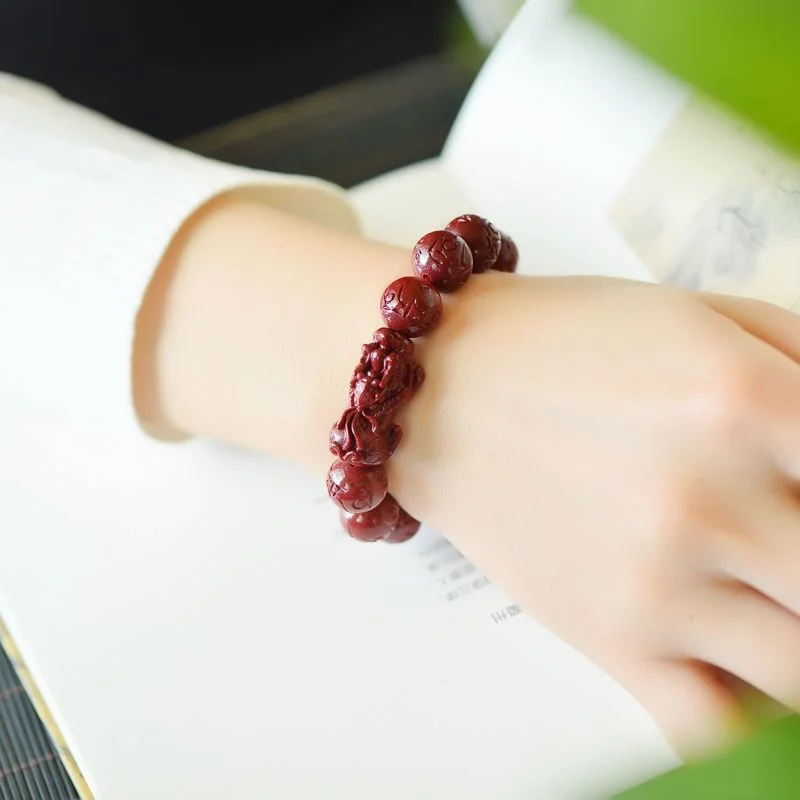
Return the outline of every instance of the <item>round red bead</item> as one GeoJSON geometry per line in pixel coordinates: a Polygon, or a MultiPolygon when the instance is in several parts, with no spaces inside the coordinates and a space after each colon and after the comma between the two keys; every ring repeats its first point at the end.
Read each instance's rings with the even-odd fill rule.
{"type": "Polygon", "coordinates": [[[472,253],[464,240],[458,235],[449,231],[435,231],[427,234],[418,241],[412,252],[412,261],[416,274],[423,280],[429,283],[442,292],[452,292],[464,285],[472,273],[473,265],[472,253]]]}
{"type": "Polygon", "coordinates": [[[336,461],[330,468],[327,479],[327,487],[330,498],[344,511],[350,513],[357,513],[370,511],[381,505],[387,495],[388,485],[388,476],[383,466],[371,467],[357,466],[336,461]]]}
{"type": "Polygon", "coordinates": [[[456,234],[465,240],[473,256],[473,273],[481,273],[491,268],[499,256],[501,244],[501,234],[493,224],[484,218],[473,214],[467,214],[456,218],[449,223],[446,230],[456,234]]]}
{"type": "Polygon", "coordinates": [[[412,338],[418,337],[431,330],[438,322],[442,313],[442,303],[441,296],[435,288],[414,277],[406,276],[393,281],[385,290],[381,302],[381,313],[389,328],[412,338]]]}
{"type": "Polygon", "coordinates": [[[387,495],[383,502],[376,508],[370,511],[361,513],[341,513],[342,526],[351,537],[360,541],[371,542],[382,540],[391,535],[397,527],[401,510],[399,505],[391,495],[387,495]]]}
{"type": "Polygon", "coordinates": [[[501,234],[501,246],[499,255],[492,269],[503,272],[512,273],[516,271],[518,260],[518,249],[515,243],[510,237],[505,234],[501,234]]]}
{"type": "Polygon", "coordinates": [[[401,507],[399,511],[398,521],[393,531],[383,539],[389,543],[401,543],[406,541],[413,537],[418,531],[422,524],[401,507]]]}

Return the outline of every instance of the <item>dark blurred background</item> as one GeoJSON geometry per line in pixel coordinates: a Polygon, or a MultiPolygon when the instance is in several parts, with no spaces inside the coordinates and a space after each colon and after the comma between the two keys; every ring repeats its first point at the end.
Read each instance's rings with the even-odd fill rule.
{"type": "Polygon", "coordinates": [[[1,0],[0,5],[0,69],[46,83],[73,100],[103,112],[132,127],[223,160],[276,170],[315,174],[349,186],[386,170],[437,154],[473,76],[478,63],[455,0],[337,0],[224,0],[203,5],[201,0],[1,0]]]}

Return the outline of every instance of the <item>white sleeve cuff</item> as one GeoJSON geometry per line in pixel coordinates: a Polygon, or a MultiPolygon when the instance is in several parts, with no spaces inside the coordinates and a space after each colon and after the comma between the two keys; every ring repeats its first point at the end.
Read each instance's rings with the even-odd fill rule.
{"type": "Polygon", "coordinates": [[[221,164],[161,144],[43,93],[34,101],[3,92],[0,85],[0,333],[3,354],[0,385],[5,413],[31,421],[112,426],[136,426],[131,389],[131,354],[135,320],[144,292],[169,243],[189,215],[217,194],[242,185],[257,186],[266,203],[340,229],[357,229],[357,221],[344,191],[316,179],[272,174],[221,164]]]}

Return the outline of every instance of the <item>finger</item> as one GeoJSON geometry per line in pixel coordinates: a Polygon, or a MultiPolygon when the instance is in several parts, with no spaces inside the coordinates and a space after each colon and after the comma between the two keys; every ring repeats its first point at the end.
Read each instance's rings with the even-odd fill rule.
{"type": "Polygon", "coordinates": [[[739,524],[746,535],[720,537],[713,557],[719,568],[728,576],[756,590],[800,618],[800,503],[786,490],[779,489],[775,492],[765,495],[753,494],[741,508],[739,524]]]}
{"type": "Polygon", "coordinates": [[[779,307],[760,301],[723,295],[703,294],[702,298],[709,308],[725,316],[751,337],[755,358],[751,360],[759,368],[745,373],[745,382],[740,388],[756,400],[762,410],[771,453],[781,470],[795,480],[800,480],[800,317],[779,307]]]}
{"type": "Polygon", "coordinates": [[[755,725],[761,725],[781,719],[791,713],[788,709],[740,679],[720,669],[716,668],[720,679],[736,696],[746,717],[755,725]]]}
{"type": "Polygon", "coordinates": [[[697,757],[726,747],[748,732],[747,714],[736,692],[722,679],[714,668],[695,661],[654,659],[626,665],[617,676],[655,720],[665,736],[683,757],[697,757]]]}
{"type": "Polygon", "coordinates": [[[685,655],[720,668],[744,681],[792,710],[800,710],[800,619],[782,607],[747,587],[734,584],[718,584],[706,587],[702,595],[695,595],[694,610],[686,616],[680,636],[685,655]]]}
{"type": "Polygon", "coordinates": [[[710,308],[732,320],[743,330],[783,353],[795,362],[800,364],[800,317],[791,312],[769,303],[753,299],[707,293],[701,293],[702,300],[710,308]]]}

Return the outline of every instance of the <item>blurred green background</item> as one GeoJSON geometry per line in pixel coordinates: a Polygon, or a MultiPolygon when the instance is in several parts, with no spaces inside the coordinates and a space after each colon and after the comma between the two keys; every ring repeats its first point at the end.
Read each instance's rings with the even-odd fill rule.
{"type": "Polygon", "coordinates": [[[800,78],[800,3],[795,0],[574,0],[576,8],[667,70],[694,86],[708,97],[747,119],[785,147],[800,153],[800,112],[797,89],[800,78]]]}

